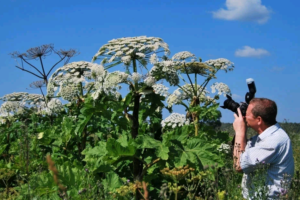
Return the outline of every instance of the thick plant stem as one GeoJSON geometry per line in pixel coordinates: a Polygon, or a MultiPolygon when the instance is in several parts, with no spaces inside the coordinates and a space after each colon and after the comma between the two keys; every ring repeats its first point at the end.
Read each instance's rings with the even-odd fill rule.
{"type": "Polygon", "coordinates": [[[178,192],[177,182],[175,185],[176,189],[175,187],[175,200],[177,200],[178,192]]]}
{"type": "Polygon", "coordinates": [[[195,73],[195,96],[199,95],[197,93],[197,73],[195,73]]]}
{"type": "Polygon", "coordinates": [[[197,114],[196,115],[194,120],[195,132],[195,136],[198,136],[199,125],[198,120],[199,122],[199,118],[197,114]]]}
{"type": "Polygon", "coordinates": [[[134,103],[133,114],[132,118],[133,116],[133,121],[131,129],[131,133],[133,138],[136,138],[138,136],[139,120],[139,113],[140,99],[141,95],[137,93],[134,93],[134,103]]]}
{"type": "MultiPolygon", "coordinates": [[[[133,122],[132,124],[131,131],[132,138],[136,138],[138,136],[139,122],[139,113],[140,99],[141,95],[137,93],[134,93],[134,103],[133,114],[132,118],[133,122]]],[[[142,177],[143,163],[138,159],[134,157],[133,160],[133,172],[134,180],[137,181],[141,182],[143,178],[142,177]]],[[[137,192],[136,195],[136,199],[141,199],[141,197],[140,193],[137,192]]]]}
{"type": "Polygon", "coordinates": [[[85,126],[83,133],[82,141],[81,146],[81,152],[85,149],[86,145],[87,136],[88,136],[87,132],[87,128],[85,126]]]}

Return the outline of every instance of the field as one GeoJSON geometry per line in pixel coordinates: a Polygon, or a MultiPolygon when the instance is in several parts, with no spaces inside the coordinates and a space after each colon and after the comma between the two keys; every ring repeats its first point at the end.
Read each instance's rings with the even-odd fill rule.
{"type": "MultiPolygon", "coordinates": [[[[233,171],[232,150],[231,142],[233,134],[231,124],[222,124],[218,101],[221,95],[231,95],[229,87],[224,83],[214,82],[219,71],[231,72],[235,65],[229,60],[222,58],[203,62],[192,53],[185,51],[177,53],[172,57],[167,57],[170,52],[167,44],[160,38],[142,36],[138,37],[114,39],[102,46],[94,56],[92,61],[101,60],[100,64],[83,61],[66,64],[52,73],[46,73],[42,65],[43,80],[33,82],[31,86],[41,90],[41,94],[32,94],[25,92],[12,93],[2,96],[0,134],[0,199],[44,200],[53,199],[75,200],[106,199],[164,199],[187,200],[214,199],[221,200],[242,199],[241,188],[242,174],[233,171]],[[173,105],[182,106],[185,110],[184,114],[172,112],[173,105]],[[125,66],[125,72],[110,70],[119,65],[125,66]],[[163,119],[163,109],[171,114],[163,119]],[[176,88],[172,93],[168,93],[171,86],[176,88]],[[207,84],[211,84],[211,91],[207,91],[207,84]],[[43,93],[42,86],[47,88],[46,94],[43,93]],[[154,66],[148,71],[148,65],[154,66]]],[[[285,122],[281,124],[289,134],[292,140],[297,172],[289,187],[288,177],[283,178],[278,199],[299,199],[300,194],[299,155],[299,124],[285,122]]],[[[257,163],[258,168],[253,175],[256,193],[250,194],[255,199],[266,199],[268,192],[263,185],[268,163],[257,163]]],[[[27,62],[26,57],[40,59],[53,49],[51,45],[46,45],[27,50],[28,54],[21,54],[17,52],[12,56],[27,62]]],[[[77,52],[73,51],[60,51],[58,55],[70,58],[77,52]]]]}

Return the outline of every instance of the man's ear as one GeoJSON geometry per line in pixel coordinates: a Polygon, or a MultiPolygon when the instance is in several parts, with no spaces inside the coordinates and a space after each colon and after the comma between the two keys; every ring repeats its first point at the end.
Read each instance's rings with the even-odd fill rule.
{"type": "Polygon", "coordinates": [[[257,122],[258,125],[262,125],[263,121],[261,117],[259,116],[256,118],[257,122]]]}

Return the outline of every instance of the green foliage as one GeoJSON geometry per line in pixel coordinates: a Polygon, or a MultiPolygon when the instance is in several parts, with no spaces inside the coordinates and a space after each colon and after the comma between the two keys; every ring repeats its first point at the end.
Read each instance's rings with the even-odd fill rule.
{"type": "MultiPolygon", "coordinates": [[[[147,194],[153,199],[241,199],[241,191],[236,189],[240,182],[241,176],[232,171],[231,152],[225,153],[218,150],[221,144],[229,144],[232,134],[232,124],[220,124],[221,113],[218,109],[219,104],[215,102],[220,96],[216,95],[212,100],[204,98],[205,94],[199,88],[197,76],[204,76],[203,88],[205,88],[210,80],[214,79],[219,68],[206,65],[199,60],[194,67],[192,63],[184,65],[181,61],[171,68],[177,72],[171,71],[174,80],[170,84],[182,89],[179,83],[179,78],[185,76],[191,86],[191,94],[176,103],[186,108],[186,119],[190,122],[170,127],[162,127],[162,108],[172,112],[172,108],[165,106],[166,97],[157,94],[152,86],[143,82],[125,80],[121,83],[129,85],[129,91],[124,97],[113,95],[116,89],[108,92],[100,92],[96,99],[90,94],[99,88],[90,87],[89,92],[84,95],[82,86],[79,95],[55,115],[43,115],[34,108],[25,108],[23,114],[17,114],[4,120],[0,127],[0,198],[7,199],[66,199],[70,200],[111,199],[147,199],[147,194]],[[195,82],[191,80],[191,74],[195,74],[195,82]]],[[[130,62],[126,63],[128,76],[130,69],[128,65],[132,64],[133,72],[137,72],[137,60],[145,68],[153,51],[147,46],[139,56],[134,50],[130,55],[130,62]]],[[[282,124],[291,136],[295,153],[296,169],[299,170],[300,163],[299,137],[297,125],[293,125],[289,131],[287,124],[282,124]]],[[[170,75],[162,71],[155,75],[159,79],[165,79],[169,81],[170,75]]],[[[122,63],[118,57],[106,68],[110,68],[122,63]]],[[[168,60],[167,56],[162,59],[168,60]]]]}

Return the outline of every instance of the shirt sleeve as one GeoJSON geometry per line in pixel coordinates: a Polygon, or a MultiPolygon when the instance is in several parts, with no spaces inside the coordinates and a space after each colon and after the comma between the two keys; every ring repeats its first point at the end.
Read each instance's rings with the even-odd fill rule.
{"type": "Polygon", "coordinates": [[[259,146],[257,147],[247,148],[244,153],[241,154],[240,161],[240,166],[245,174],[249,173],[255,170],[255,166],[259,163],[272,163],[276,156],[276,153],[275,148],[271,147],[263,147],[259,146]]]}

